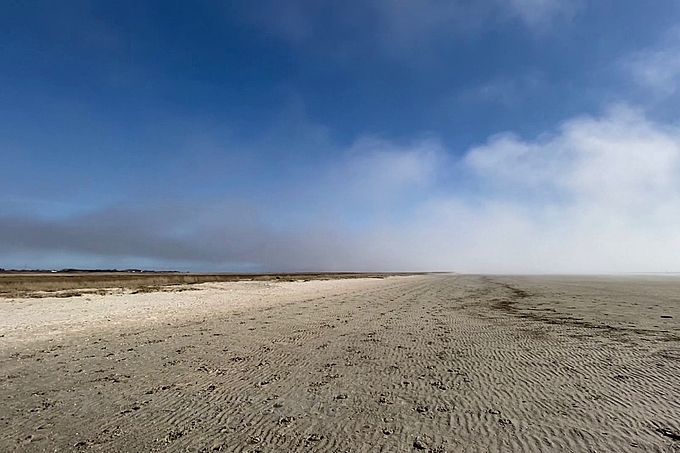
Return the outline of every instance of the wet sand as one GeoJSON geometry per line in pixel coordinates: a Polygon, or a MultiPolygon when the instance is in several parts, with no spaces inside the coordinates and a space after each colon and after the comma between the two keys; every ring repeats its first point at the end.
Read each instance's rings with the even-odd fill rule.
{"type": "Polygon", "coordinates": [[[194,284],[175,292],[96,294],[72,298],[0,299],[0,451],[197,451],[279,452],[298,451],[338,452],[401,451],[462,452],[680,452],[680,277],[503,277],[428,275],[371,279],[294,282],[237,282],[194,284]]]}

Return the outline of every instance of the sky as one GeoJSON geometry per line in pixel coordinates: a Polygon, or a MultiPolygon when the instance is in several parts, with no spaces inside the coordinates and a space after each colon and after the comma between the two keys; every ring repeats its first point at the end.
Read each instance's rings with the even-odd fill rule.
{"type": "Polygon", "coordinates": [[[680,272],[680,4],[675,0],[417,0],[159,1],[40,0],[0,2],[0,268],[130,268],[233,272],[334,271],[452,271],[470,273],[579,273],[680,272]]]}

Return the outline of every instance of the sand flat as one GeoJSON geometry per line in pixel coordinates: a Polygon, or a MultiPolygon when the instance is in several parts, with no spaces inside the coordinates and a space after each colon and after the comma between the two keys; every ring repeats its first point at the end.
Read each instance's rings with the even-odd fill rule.
{"type": "Polygon", "coordinates": [[[69,299],[29,299],[0,302],[0,414],[0,451],[298,451],[567,452],[680,452],[680,278],[501,277],[434,275],[375,279],[257,284],[209,283],[176,293],[123,294],[69,299]]]}
{"type": "Polygon", "coordinates": [[[107,295],[88,294],[78,297],[0,298],[0,334],[6,339],[0,343],[0,348],[14,346],[18,343],[33,342],[39,339],[55,339],[81,331],[87,331],[116,326],[116,330],[135,326],[150,329],[159,323],[182,322],[195,318],[218,315],[247,308],[254,309],[297,302],[312,298],[330,297],[348,291],[357,291],[380,282],[381,278],[331,279],[325,280],[259,281],[212,282],[190,285],[167,286],[164,290],[145,293],[122,289],[110,291],[107,295]]]}

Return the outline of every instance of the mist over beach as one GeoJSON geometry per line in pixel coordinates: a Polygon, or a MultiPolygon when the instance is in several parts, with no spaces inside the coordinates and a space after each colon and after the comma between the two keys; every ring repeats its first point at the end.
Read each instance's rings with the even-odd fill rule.
{"type": "Polygon", "coordinates": [[[387,2],[379,0],[323,6],[304,0],[281,5],[270,1],[252,5],[206,1],[189,6],[156,2],[108,5],[104,2],[20,5],[15,2],[2,7],[3,26],[2,101],[0,232],[0,267],[19,269],[161,269],[206,272],[375,271],[448,271],[486,273],[582,273],[678,272],[680,207],[680,134],[677,111],[680,40],[677,3],[663,0],[652,9],[627,3],[613,13],[603,4],[580,1],[387,2]]]}

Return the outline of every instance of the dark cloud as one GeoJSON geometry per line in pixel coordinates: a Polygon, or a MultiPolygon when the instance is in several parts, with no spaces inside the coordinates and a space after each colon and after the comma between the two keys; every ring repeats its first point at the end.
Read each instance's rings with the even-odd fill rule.
{"type": "MultiPolygon", "coordinates": [[[[352,261],[342,247],[340,235],[331,231],[299,232],[278,232],[264,223],[253,209],[235,204],[194,205],[180,203],[134,209],[124,208],[111,208],[58,221],[27,216],[0,217],[0,250],[3,254],[18,253],[44,254],[63,253],[75,256],[94,256],[113,262],[128,259],[148,260],[172,267],[195,262],[197,266],[217,269],[253,265],[265,270],[308,270],[339,269],[352,261]]],[[[11,268],[11,262],[1,264],[11,268]]],[[[78,266],[64,262],[64,266],[78,266]]]]}

